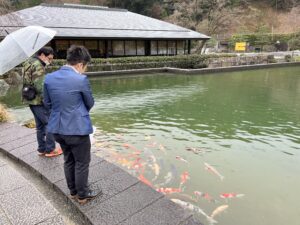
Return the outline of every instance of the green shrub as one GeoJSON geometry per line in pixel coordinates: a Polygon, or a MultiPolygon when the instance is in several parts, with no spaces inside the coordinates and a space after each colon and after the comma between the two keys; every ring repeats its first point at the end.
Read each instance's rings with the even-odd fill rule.
{"type": "Polygon", "coordinates": [[[292,60],[292,56],[290,55],[285,55],[285,61],[287,62],[291,62],[292,60]]]}
{"type": "Polygon", "coordinates": [[[277,62],[275,58],[274,59],[274,55],[268,55],[267,58],[267,62],[270,63],[276,63],[277,62]]]}
{"type": "MultiPolygon", "coordinates": [[[[94,58],[91,62],[88,67],[88,72],[103,71],[123,70],[138,69],[152,68],[167,67],[171,67],[188,69],[199,68],[203,68],[207,67],[207,62],[209,58],[230,57],[236,56],[234,54],[210,55],[199,55],[195,54],[193,55],[188,55],[166,56],[146,56],[132,57],[110,58],[94,58]]],[[[60,66],[67,64],[65,60],[54,60],[53,65],[49,71],[57,70],[60,66]]]]}

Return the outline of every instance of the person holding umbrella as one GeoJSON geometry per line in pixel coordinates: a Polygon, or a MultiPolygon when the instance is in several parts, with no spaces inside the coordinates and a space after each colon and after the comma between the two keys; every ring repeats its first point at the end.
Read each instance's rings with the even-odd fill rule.
{"type": "Polygon", "coordinates": [[[45,73],[45,67],[51,63],[53,59],[54,55],[54,50],[50,47],[44,47],[37,51],[35,56],[27,60],[23,65],[23,81],[22,98],[23,102],[28,104],[30,109],[33,114],[35,120],[37,132],[38,150],[38,155],[48,157],[53,157],[58,156],[62,154],[62,150],[60,148],[56,149],[53,134],[46,131],[48,120],[50,113],[44,106],[43,101],[43,81],[45,73]]]}
{"type": "Polygon", "coordinates": [[[24,85],[22,91],[23,98],[28,98],[28,102],[36,120],[37,128],[38,150],[40,155],[45,155],[49,157],[55,156],[61,154],[61,150],[52,151],[55,147],[55,143],[53,137],[45,138],[46,134],[46,126],[48,118],[47,112],[43,106],[41,89],[35,87],[36,79],[42,80],[42,77],[45,73],[45,65],[50,63],[53,58],[53,50],[50,48],[42,48],[55,36],[56,31],[51,29],[39,26],[28,26],[16,30],[10,33],[6,30],[7,35],[0,43],[0,76],[27,60],[34,55],[36,56],[24,64],[24,74],[23,72],[24,85]]]}

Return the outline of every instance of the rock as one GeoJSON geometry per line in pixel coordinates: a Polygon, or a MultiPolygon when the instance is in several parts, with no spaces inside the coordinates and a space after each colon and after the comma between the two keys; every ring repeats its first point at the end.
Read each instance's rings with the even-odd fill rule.
{"type": "Polygon", "coordinates": [[[5,80],[1,79],[0,80],[0,96],[2,96],[6,95],[7,92],[9,88],[9,86],[6,82],[5,80]]]}

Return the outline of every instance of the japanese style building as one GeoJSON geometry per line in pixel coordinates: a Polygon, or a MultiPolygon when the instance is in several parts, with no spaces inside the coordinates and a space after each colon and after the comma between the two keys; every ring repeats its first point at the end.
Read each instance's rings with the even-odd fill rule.
{"type": "Polygon", "coordinates": [[[41,4],[41,5],[10,13],[0,17],[0,39],[2,39],[8,34],[23,27],[33,25],[37,25],[49,28],[58,31],[55,37],[49,44],[55,51],[58,58],[65,58],[67,49],[73,44],[83,45],[87,47],[94,58],[105,57],[140,56],[173,55],[190,54],[191,50],[191,41],[196,40],[206,41],[210,38],[203,34],[175,25],[166,22],[141,15],[122,9],[117,9],[99,6],[95,6],[71,4],[41,4]]]}

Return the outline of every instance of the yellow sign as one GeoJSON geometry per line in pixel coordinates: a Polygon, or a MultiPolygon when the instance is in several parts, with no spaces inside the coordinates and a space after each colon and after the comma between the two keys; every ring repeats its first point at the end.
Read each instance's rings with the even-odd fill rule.
{"type": "Polygon", "coordinates": [[[235,51],[246,51],[246,42],[236,42],[235,47],[235,51]]]}

